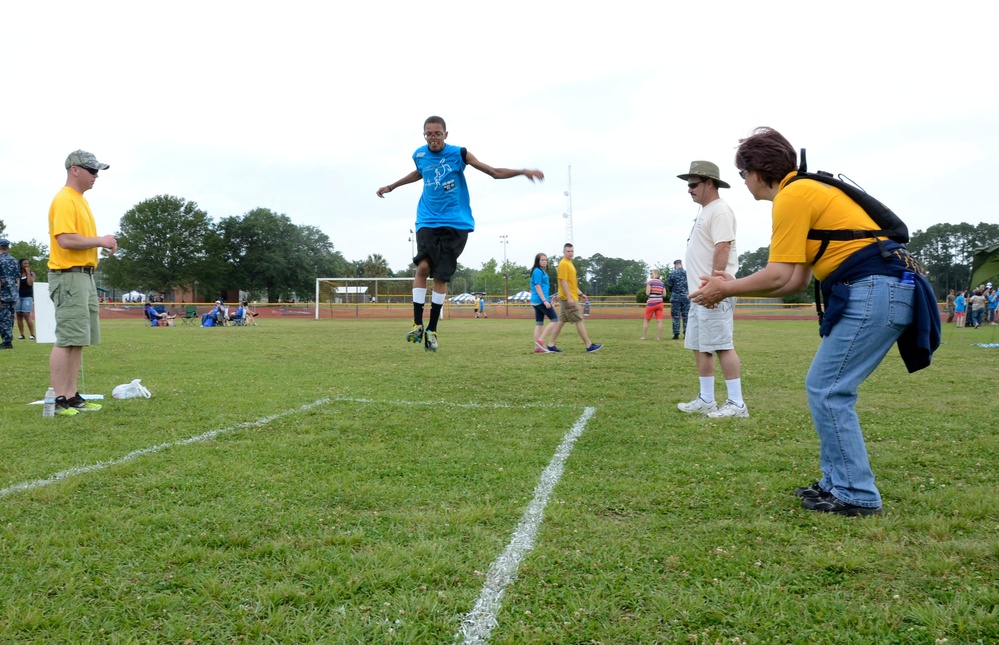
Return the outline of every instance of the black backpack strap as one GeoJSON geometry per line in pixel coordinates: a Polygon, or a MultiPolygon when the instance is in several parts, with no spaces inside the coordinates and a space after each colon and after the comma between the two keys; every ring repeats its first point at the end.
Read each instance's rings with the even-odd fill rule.
{"type": "Polygon", "coordinates": [[[824,316],[820,283],[818,280],[814,280],[814,295],[817,314],[819,325],[821,326],[824,316]]]}
{"type": "Polygon", "coordinates": [[[834,230],[810,229],[808,233],[808,239],[822,241],[819,250],[812,262],[813,266],[822,256],[826,250],[830,241],[848,241],[861,239],[874,238],[879,247],[881,257],[885,260],[889,259],[890,255],[881,237],[892,238],[892,231],[880,230],[834,230]]]}

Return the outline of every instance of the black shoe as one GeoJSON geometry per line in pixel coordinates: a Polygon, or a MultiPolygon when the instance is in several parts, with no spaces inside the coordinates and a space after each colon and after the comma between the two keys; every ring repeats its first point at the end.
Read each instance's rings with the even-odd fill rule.
{"type": "Polygon", "coordinates": [[[78,393],[73,397],[66,399],[66,406],[80,412],[101,410],[103,406],[100,404],[85,400],[78,393]]]}
{"type": "Polygon", "coordinates": [[[0,350],[5,349],[13,349],[13,345],[12,342],[5,342],[1,344],[0,345],[0,350]]]}
{"type": "Polygon", "coordinates": [[[23,335],[21,335],[17,338],[20,340],[25,340],[25,336],[23,335]]]}
{"type": "Polygon", "coordinates": [[[830,493],[823,492],[819,495],[814,497],[806,497],[802,498],[802,507],[808,510],[832,513],[849,516],[857,516],[876,515],[882,513],[882,507],[871,508],[852,505],[842,501],[835,497],[830,493]]]}
{"type": "Polygon", "coordinates": [[[821,496],[826,493],[819,486],[818,480],[807,487],[799,487],[794,490],[794,495],[800,498],[812,498],[821,496]]]}
{"type": "Polygon", "coordinates": [[[672,340],[677,340],[679,339],[679,335],[678,334],[674,334],[672,338],[672,340]]]}

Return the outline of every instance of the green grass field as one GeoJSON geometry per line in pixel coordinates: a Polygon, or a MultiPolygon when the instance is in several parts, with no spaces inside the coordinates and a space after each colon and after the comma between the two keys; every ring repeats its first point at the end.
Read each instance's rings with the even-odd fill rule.
{"type": "Polygon", "coordinates": [[[108,321],[103,326],[104,343],[85,352],[85,392],[105,394],[105,410],[70,418],[42,419],[40,407],[25,405],[46,390],[49,346],[15,341],[15,351],[0,353],[0,643],[452,643],[494,579],[488,573],[509,549],[567,433],[581,429],[512,580],[501,588],[494,627],[478,638],[493,643],[992,643],[999,641],[998,350],[971,346],[995,333],[947,328],[932,368],[909,376],[894,350],[864,387],[858,405],[885,505],[884,516],[854,519],[803,512],[791,491],[818,478],[818,448],[803,392],[804,375],[819,340],[815,322],[738,321],[736,334],[750,419],[716,421],[680,414],[674,405],[697,394],[693,357],[679,342],[639,341],[640,321],[590,320],[590,337],[606,348],[589,356],[571,328],[562,333],[562,355],[531,355],[532,320],[443,320],[438,354],[404,343],[404,321],[263,320],[258,328],[149,328],[136,321],[108,321]],[[113,401],[111,389],[138,377],[154,398],[113,401]]]}

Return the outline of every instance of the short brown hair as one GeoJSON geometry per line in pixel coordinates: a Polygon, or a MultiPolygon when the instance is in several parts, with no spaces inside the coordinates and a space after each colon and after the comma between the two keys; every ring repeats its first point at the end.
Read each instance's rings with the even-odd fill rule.
{"type": "Polygon", "coordinates": [[[425,121],[424,126],[424,130],[427,125],[432,123],[436,124],[440,124],[445,131],[447,130],[446,124],[443,118],[438,116],[429,116],[425,121]]]}
{"type": "Polygon", "coordinates": [[[758,173],[762,181],[770,186],[780,183],[787,174],[797,169],[797,158],[795,150],[785,137],[770,127],[760,127],[753,130],[750,136],[740,140],[735,157],[735,164],[740,171],[753,171],[758,173]]]}

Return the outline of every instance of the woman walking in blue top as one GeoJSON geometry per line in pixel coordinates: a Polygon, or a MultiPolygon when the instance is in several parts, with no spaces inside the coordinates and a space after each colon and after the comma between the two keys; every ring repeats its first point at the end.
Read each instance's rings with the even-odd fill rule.
{"type": "Polygon", "coordinates": [[[957,294],[955,301],[955,312],[956,328],[965,328],[965,318],[966,300],[964,294],[966,292],[962,291],[957,294]]]}
{"type": "Polygon", "coordinates": [[[548,264],[548,256],[543,253],[538,253],[535,258],[531,276],[530,301],[534,307],[536,323],[534,330],[534,353],[549,353],[547,346],[552,325],[557,321],[556,313],[549,299],[550,289],[550,280],[547,272],[548,264]],[[548,323],[544,324],[547,317],[548,323]]]}

